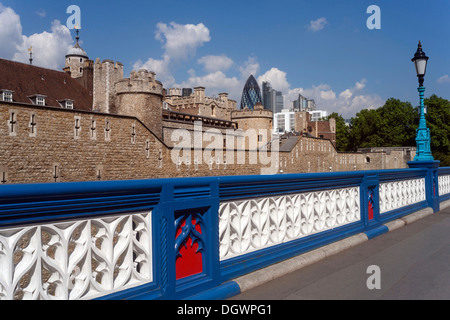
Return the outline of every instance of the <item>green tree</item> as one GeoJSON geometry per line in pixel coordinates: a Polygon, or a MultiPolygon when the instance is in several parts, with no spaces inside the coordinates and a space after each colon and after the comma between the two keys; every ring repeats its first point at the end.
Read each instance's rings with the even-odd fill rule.
{"type": "Polygon", "coordinates": [[[379,130],[379,125],[380,121],[378,113],[374,110],[364,109],[357,113],[356,117],[351,119],[350,124],[350,144],[349,146],[352,151],[355,151],[359,148],[366,148],[375,147],[379,146],[383,144],[378,134],[379,130]]]}
{"type": "Polygon", "coordinates": [[[350,130],[349,126],[347,126],[343,117],[337,113],[335,111],[325,118],[325,120],[329,120],[330,118],[334,118],[336,122],[336,147],[338,151],[348,151],[349,145],[350,134],[350,130]]]}
{"type": "Polygon", "coordinates": [[[433,95],[423,101],[427,107],[427,112],[426,116],[427,126],[430,130],[431,138],[431,150],[434,158],[441,161],[440,166],[450,166],[450,101],[437,96],[434,93],[433,95]]]}
{"type": "Polygon", "coordinates": [[[370,110],[364,109],[357,113],[356,117],[351,119],[350,128],[350,150],[355,151],[359,148],[382,147],[390,147],[415,146],[415,131],[418,126],[419,116],[417,110],[408,102],[404,102],[390,97],[382,107],[370,110]]]}
{"type": "Polygon", "coordinates": [[[379,115],[380,122],[378,125],[378,134],[383,142],[383,147],[387,147],[415,146],[415,140],[416,130],[418,126],[419,119],[419,115],[416,109],[408,102],[403,102],[397,99],[390,98],[386,102],[384,106],[376,110],[379,115]]]}

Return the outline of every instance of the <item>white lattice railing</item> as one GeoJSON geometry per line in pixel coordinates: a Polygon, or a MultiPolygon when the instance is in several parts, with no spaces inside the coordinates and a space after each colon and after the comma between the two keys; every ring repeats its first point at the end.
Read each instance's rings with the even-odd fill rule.
{"type": "Polygon", "coordinates": [[[379,189],[380,201],[380,213],[383,213],[426,200],[425,183],[425,177],[420,179],[413,179],[409,180],[388,182],[384,183],[380,183],[379,189]]]}
{"type": "Polygon", "coordinates": [[[278,244],[301,238],[316,233],[342,226],[360,220],[360,195],[359,187],[319,191],[288,195],[220,203],[219,219],[220,260],[224,260],[278,244]]]}
{"type": "Polygon", "coordinates": [[[91,220],[83,220],[8,229],[0,228],[0,300],[61,299],[90,299],[146,283],[152,282],[152,253],[151,212],[100,218],[91,220]]]}
{"type": "Polygon", "coordinates": [[[450,175],[444,175],[438,177],[439,191],[439,195],[444,195],[450,193],[450,175]]]}

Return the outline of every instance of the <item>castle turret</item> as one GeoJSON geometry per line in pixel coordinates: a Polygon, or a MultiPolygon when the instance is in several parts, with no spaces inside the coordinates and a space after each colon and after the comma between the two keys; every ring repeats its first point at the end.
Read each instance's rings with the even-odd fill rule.
{"type": "Polygon", "coordinates": [[[132,71],[129,78],[120,80],[115,84],[115,107],[118,114],[134,116],[141,120],[157,137],[162,138],[162,110],[163,86],[161,82],[156,79],[156,73],[146,70],[139,70],[138,72],[132,71]]]}
{"type": "Polygon", "coordinates": [[[66,58],[65,63],[65,67],[63,70],[66,72],[70,72],[72,78],[79,78],[83,76],[83,69],[85,65],[85,61],[90,60],[85,50],[83,50],[79,44],[79,29],[76,29],[76,43],[73,47],[69,49],[65,57],[66,58]]]}
{"type": "Polygon", "coordinates": [[[65,57],[65,68],[63,68],[63,71],[69,74],[73,78],[79,82],[83,87],[89,90],[89,94],[92,100],[93,96],[93,76],[94,72],[93,67],[93,61],[89,59],[89,58],[85,50],[83,50],[79,44],[79,30],[77,27],[76,32],[76,43],[73,47],[69,49],[65,57]]]}

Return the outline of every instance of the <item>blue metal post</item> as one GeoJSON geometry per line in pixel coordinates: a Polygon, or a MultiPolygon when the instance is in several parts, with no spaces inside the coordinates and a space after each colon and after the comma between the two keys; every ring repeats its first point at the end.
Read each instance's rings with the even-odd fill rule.
{"type": "Polygon", "coordinates": [[[430,142],[430,131],[428,127],[427,129],[424,108],[424,95],[425,87],[421,85],[418,89],[420,100],[420,116],[419,127],[416,132],[416,142],[417,148],[416,155],[413,161],[433,161],[434,159],[431,152],[430,142]]]}

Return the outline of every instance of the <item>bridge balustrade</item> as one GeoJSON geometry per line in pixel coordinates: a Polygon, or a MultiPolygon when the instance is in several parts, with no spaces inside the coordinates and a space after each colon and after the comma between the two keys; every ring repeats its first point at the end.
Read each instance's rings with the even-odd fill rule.
{"type": "Polygon", "coordinates": [[[13,185],[0,185],[0,300],[61,299],[171,299],[198,298],[202,299],[225,298],[239,292],[235,278],[353,235],[364,233],[370,238],[387,231],[385,223],[431,206],[435,212],[439,210],[439,204],[450,199],[450,168],[409,168],[411,169],[262,176],[241,176],[114,181],[13,185]]]}

